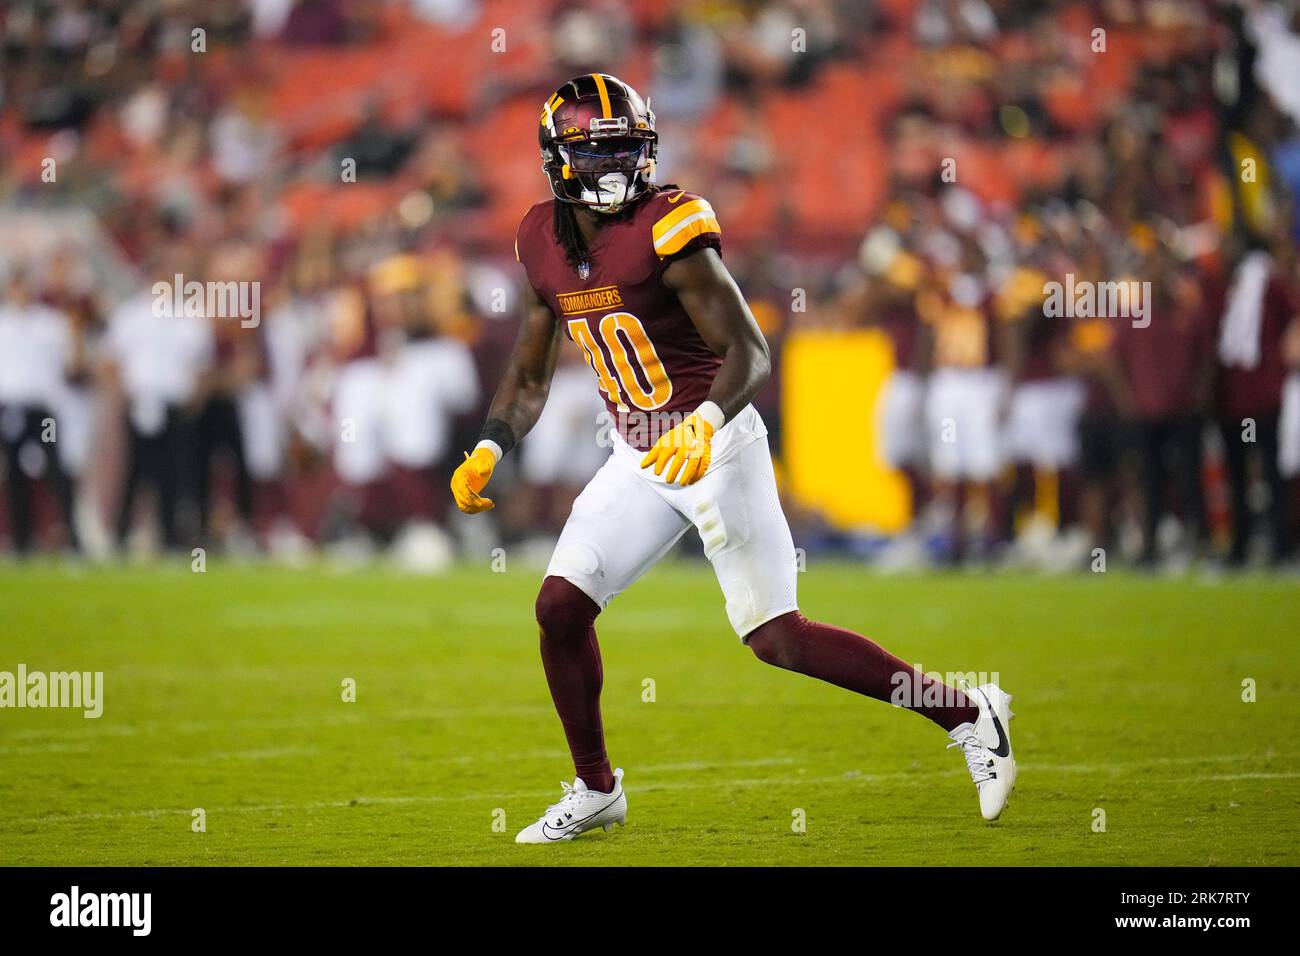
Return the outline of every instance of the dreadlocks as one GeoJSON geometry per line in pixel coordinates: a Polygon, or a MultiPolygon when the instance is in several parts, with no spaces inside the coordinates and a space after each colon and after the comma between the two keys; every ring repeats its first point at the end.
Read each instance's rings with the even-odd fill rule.
{"type": "Polygon", "coordinates": [[[576,267],[588,258],[588,248],[577,222],[572,204],[555,200],[553,204],[553,225],[556,241],[564,248],[568,265],[576,267]]]}

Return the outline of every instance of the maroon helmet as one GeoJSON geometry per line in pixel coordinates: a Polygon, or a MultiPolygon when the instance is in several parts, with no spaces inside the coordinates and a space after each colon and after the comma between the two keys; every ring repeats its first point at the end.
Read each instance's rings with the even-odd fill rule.
{"type": "Polygon", "coordinates": [[[653,178],[657,145],[654,115],[648,105],[632,87],[612,75],[596,73],[579,76],[560,87],[544,105],[540,120],[539,142],[545,171],[554,195],[560,201],[580,205],[597,212],[614,213],[645,195],[653,178]]]}

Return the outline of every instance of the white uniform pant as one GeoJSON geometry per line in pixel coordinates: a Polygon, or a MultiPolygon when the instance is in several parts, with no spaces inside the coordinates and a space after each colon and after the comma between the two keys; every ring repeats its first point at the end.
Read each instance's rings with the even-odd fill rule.
{"type": "Polygon", "coordinates": [[[757,414],[749,407],[715,434],[714,449],[724,449],[723,461],[713,463],[702,479],[688,487],[667,484],[638,466],[643,455],[616,437],[613,452],[576,500],[546,573],[565,578],[589,596],[602,610],[670,550],[692,525],[697,529],[724,595],[727,615],[734,630],[742,638],[767,621],[796,609],[796,554],[789,528],[780,506],[765,431],[757,414]]]}

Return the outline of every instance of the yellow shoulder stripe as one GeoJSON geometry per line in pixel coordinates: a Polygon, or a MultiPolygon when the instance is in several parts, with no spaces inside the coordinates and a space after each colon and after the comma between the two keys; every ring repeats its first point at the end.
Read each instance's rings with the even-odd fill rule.
{"type": "Polygon", "coordinates": [[[682,204],[656,222],[652,229],[652,236],[655,250],[661,258],[679,251],[693,238],[710,233],[721,233],[721,227],[712,208],[706,200],[696,198],[682,204]]]}
{"type": "Polygon", "coordinates": [[[710,216],[715,215],[709,203],[701,198],[694,198],[673,208],[656,222],[652,231],[656,241],[683,220],[698,212],[707,212],[710,216]]]}

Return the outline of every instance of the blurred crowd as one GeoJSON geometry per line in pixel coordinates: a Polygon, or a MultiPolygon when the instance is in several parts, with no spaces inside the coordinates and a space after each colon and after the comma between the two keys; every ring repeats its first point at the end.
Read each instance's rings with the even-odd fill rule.
{"type": "Polygon", "coordinates": [[[707,196],[722,218],[726,260],[773,346],[774,377],[756,400],[781,455],[783,349],[810,329],[856,330],[887,337],[895,371],[845,414],[874,422],[884,458],[908,477],[914,522],[888,542],[868,529],[835,529],[796,500],[788,503],[799,543],[830,548],[860,537],[882,564],[1025,562],[1064,569],[1126,560],[1145,565],[1284,563],[1294,555],[1300,468],[1300,215],[1300,6],[1285,2],[1012,2],[1008,0],[720,0],[713,2],[428,0],[13,0],[0,9],[0,431],[1,537],[12,551],[83,550],[96,554],[204,547],[298,558],[323,548],[346,558],[385,551],[428,570],[500,542],[548,545],[603,455],[599,396],[577,349],[566,349],[542,421],[495,479],[497,507],[488,522],[460,522],[446,492],[447,478],[476,434],[514,337],[520,274],[512,253],[515,226],[530,204],[548,197],[535,146],[538,105],[571,74],[615,72],[649,95],[660,122],[660,177],[707,196]],[[189,280],[255,290],[255,315],[230,315],[211,304],[159,312],[189,280]],[[1044,306],[1050,282],[1072,290],[1134,282],[1124,315],[1044,306]]]}

